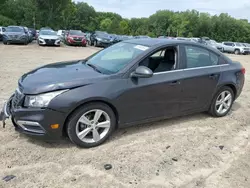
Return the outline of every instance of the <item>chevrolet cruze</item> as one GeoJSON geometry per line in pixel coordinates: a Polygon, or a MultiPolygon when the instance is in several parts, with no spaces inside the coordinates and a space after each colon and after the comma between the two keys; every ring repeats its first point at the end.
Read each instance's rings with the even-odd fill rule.
{"type": "Polygon", "coordinates": [[[58,139],[64,136],[68,136],[72,142],[81,147],[93,147],[102,144],[117,128],[142,123],[184,115],[206,111],[215,117],[221,117],[227,115],[235,101],[243,91],[245,68],[238,62],[234,62],[214,48],[186,41],[159,39],[134,39],[115,44],[87,58],[76,61],[62,62],[46,65],[25,74],[19,79],[17,89],[4,106],[2,116],[3,123],[9,116],[17,131],[28,135],[45,139],[58,139]]]}

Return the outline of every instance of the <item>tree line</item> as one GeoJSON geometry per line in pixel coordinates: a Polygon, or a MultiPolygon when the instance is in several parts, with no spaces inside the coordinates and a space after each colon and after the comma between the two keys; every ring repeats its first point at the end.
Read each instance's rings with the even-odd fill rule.
{"type": "Polygon", "coordinates": [[[17,25],[21,25],[38,29],[45,26],[55,29],[78,29],[84,31],[91,31],[100,30],[118,34],[131,35],[147,35],[152,37],[156,37],[161,35],[185,37],[200,37],[204,36],[209,37],[218,41],[233,41],[246,42],[250,43],[250,25],[247,20],[238,20],[225,13],[213,16],[207,13],[201,13],[195,10],[189,10],[180,12],[176,12],[168,10],[159,10],[154,14],[147,18],[134,18],[128,19],[122,18],[118,13],[104,12],[98,12],[91,6],[83,2],[76,3],[71,0],[0,0],[0,26],[17,25]]]}

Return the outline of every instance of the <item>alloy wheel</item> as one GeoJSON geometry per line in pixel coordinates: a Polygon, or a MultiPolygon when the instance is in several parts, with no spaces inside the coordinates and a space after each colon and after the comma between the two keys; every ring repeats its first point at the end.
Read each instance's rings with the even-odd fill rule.
{"type": "Polygon", "coordinates": [[[107,135],[111,126],[111,121],[109,115],[104,111],[99,109],[96,109],[88,111],[81,116],[77,122],[76,129],[76,134],[79,139],[83,142],[88,143],[95,143],[99,141],[107,135]]]}
{"type": "Polygon", "coordinates": [[[233,99],[232,94],[228,91],[224,91],[220,93],[216,100],[215,109],[216,107],[216,112],[221,115],[227,112],[230,108],[232,104],[233,99]]]}

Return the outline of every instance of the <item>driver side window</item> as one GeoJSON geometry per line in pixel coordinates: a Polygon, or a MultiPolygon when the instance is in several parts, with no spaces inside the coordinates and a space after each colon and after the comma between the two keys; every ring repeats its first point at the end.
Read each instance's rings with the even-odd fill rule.
{"type": "Polygon", "coordinates": [[[157,51],[153,54],[152,54],[141,62],[140,62],[139,66],[145,66],[149,68],[153,71],[153,73],[165,72],[173,70],[175,70],[176,66],[177,58],[177,51],[176,47],[168,47],[157,51]]]}

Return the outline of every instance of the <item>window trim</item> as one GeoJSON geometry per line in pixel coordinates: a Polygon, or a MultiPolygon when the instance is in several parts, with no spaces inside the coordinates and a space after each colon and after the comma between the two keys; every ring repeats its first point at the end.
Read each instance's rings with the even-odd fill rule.
{"type": "MultiPolygon", "coordinates": [[[[198,46],[190,44],[184,44],[182,45],[183,49],[184,56],[183,60],[184,58],[183,64],[184,62],[183,67],[183,69],[187,69],[200,68],[210,67],[221,65],[219,64],[220,62],[221,55],[218,54],[207,48],[200,46],[198,46]],[[213,54],[218,57],[218,64],[216,65],[207,66],[197,67],[187,68],[187,54],[186,49],[185,47],[187,46],[191,46],[197,48],[201,48],[203,50],[209,51],[208,52],[213,54]]],[[[210,55],[209,53],[209,57],[210,59],[210,55]]]]}
{"type": "Polygon", "coordinates": [[[153,73],[153,75],[157,75],[167,73],[178,72],[182,71],[197,70],[202,69],[213,68],[220,67],[229,66],[229,64],[220,64],[218,65],[214,65],[203,67],[197,67],[191,68],[181,69],[169,71],[161,72],[157,73],[153,73]]]}
{"type": "MultiPolygon", "coordinates": [[[[175,62],[176,60],[175,66],[175,70],[169,71],[158,72],[158,73],[173,72],[171,71],[181,70],[180,67],[181,62],[180,61],[180,52],[181,54],[180,45],[178,44],[173,44],[171,45],[167,45],[156,49],[151,52],[144,57],[139,61],[137,61],[139,62],[134,65],[138,67],[140,63],[144,61],[146,58],[150,57],[159,51],[163,51],[162,52],[166,50],[166,49],[172,47],[173,49],[174,47],[176,51],[175,56],[175,62]]],[[[154,72],[153,75],[155,74],[154,72]]]]}

